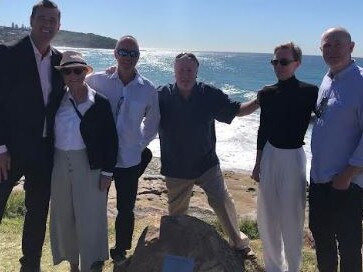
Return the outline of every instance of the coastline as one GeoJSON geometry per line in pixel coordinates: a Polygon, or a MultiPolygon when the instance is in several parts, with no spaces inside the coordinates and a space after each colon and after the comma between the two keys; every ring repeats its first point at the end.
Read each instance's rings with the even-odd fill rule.
{"type": "MultiPolygon", "coordinates": [[[[139,184],[136,204],[135,209],[135,214],[136,220],[145,218],[151,216],[157,219],[164,215],[168,215],[167,206],[167,190],[165,185],[164,178],[160,173],[160,159],[154,156],[145,172],[139,180],[139,184]]],[[[245,218],[256,219],[257,189],[257,184],[250,177],[248,171],[232,170],[222,170],[226,184],[235,204],[237,215],[240,219],[245,218]]],[[[215,219],[216,217],[214,212],[208,203],[206,195],[200,187],[194,186],[189,208],[188,214],[206,220],[215,219]]],[[[116,193],[113,183],[109,191],[108,214],[111,218],[116,216],[116,193]]]]}

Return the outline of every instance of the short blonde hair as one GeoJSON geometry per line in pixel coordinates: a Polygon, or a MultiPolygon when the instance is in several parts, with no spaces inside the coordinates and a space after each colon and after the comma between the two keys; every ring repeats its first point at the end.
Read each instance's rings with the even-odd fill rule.
{"type": "Polygon", "coordinates": [[[291,49],[294,60],[297,61],[301,62],[302,58],[302,52],[301,48],[292,42],[288,42],[290,43],[283,44],[276,46],[274,50],[274,54],[276,54],[277,51],[281,49],[291,49]]]}

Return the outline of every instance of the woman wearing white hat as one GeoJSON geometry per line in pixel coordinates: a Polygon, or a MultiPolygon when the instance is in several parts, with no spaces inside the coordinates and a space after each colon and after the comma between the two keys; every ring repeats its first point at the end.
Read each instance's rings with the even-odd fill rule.
{"type": "Polygon", "coordinates": [[[97,93],[84,82],[85,76],[93,70],[85,61],[80,53],[72,51],[64,51],[60,65],[55,68],[61,71],[66,87],[66,91],[55,117],[54,135],[55,139],[55,151],[51,190],[50,235],[54,265],[66,260],[70,263],[71,271],[102,271],[103,262],[108,259],[107,206],[107,190],[110,185],[113,169],[116,162],[117,150],[117,134],[109,102],[101,95],[97,93]]]}

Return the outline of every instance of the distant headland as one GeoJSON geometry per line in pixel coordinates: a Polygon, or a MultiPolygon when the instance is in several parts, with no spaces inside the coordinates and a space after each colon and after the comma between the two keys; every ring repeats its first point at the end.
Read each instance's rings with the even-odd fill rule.
{"type": "MultiPolygon", "coordinates": [[[[95,48],[112,49],[115,47],[117,40],[111,38],[93,34],[94,33],[85,33],[68,31],[64,30],[60,30],[52,42],[53,46],[63,46],[81,48],[95,48]]],[[[23,26],[19,27],[15,25],[10,26],[12,27],[0,26],[0,44],[12,44],[23,37],[29,34],[31,29],[27,27],[23,26]]]]}

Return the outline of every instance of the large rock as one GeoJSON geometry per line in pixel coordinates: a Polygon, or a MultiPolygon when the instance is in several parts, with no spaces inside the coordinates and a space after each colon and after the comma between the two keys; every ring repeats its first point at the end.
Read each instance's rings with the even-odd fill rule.
{"type": "Polygon", "coordinates": [[[160,230],[155,227],[146,227],[139,240],[133,256],[125,264],[124,268],[119,271],[142,272],[161,272],[165,256],[170,255],[182,256],[195,259],[194,272],[220,272],[224,271],[231,272],[238,272],[243,271],[243,260],[235,254],[226,241],[217,233],[213,227],[202,221],[196,218],[185,215],[181,216],[163,216],[161,219],[160,230]]]}

